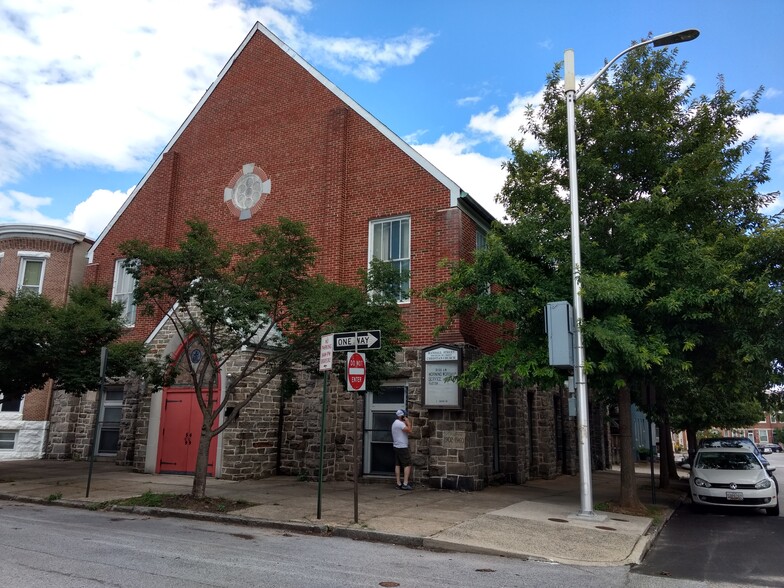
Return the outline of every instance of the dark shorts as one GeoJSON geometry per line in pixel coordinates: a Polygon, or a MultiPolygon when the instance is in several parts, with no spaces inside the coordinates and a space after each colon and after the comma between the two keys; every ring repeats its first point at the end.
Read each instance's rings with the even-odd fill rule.
{"type": "Polygon", "coordinates": [[[411,455],[409,448],[393,448],[395,456],[395,464],[402,467],[407,467],[412,465],[411,455]]]}

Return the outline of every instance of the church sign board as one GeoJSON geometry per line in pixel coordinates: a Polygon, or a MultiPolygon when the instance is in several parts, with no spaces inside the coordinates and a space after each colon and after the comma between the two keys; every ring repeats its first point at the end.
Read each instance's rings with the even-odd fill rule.
{"type": "Polygon", "coordinates": [[[424,407],[432,409],[462,409],[462,391],[455,378],[462,373],[462,349],[449,345],[436,345],[423,349],[423,375],[424,407]]]}

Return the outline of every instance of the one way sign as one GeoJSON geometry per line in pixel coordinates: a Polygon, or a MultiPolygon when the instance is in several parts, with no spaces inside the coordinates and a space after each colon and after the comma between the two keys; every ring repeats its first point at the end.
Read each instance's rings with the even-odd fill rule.
{"type": "Polygon", "coordinates": [[[352,351],[372,349],[376,349],[380,348],[380,330],[373,330],[371,331],[336,333],[334,335],[334,351],[352,351]]]}

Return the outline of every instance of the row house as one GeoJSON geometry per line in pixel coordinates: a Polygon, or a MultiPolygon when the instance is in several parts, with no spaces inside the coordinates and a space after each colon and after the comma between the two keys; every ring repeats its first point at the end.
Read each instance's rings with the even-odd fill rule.
{"type": "MultiPolygon", "coordinates": [[[[389,429],[396,409],[407,407],[415,425],[412,441],[416,481],[434,486],[477,489],[492,481],[523,482],[532,477],[551,477],[576,471],[576,441],[564,391],[509,387],[491,380],[480,390],[459,390],[445,379],[435,382],[424,377],[436,363],[449,374],[496,347],[497,329],[466,317],[434,337],[434,329],[444,321],[443,311],[415,294],[448,278],[440,260],[471,259],[494,220],[471,196],[263,26],[257,23],[89,251],[86,281],[111,286],[113,298],[126,303],[128,337],[148,343],[155,353],[181,357],[182,345],[164,316],[141,316],[132,305],[133,282],[124,271],[118,245],[134,237],[158,246],[175,246],[185,233],[187,219],[204,219],[225,242],[248,242],[254,227],[284,217],[304,222],[320,248],[316,271],[332,281],[351,284],[374,255],[410,271],[410,297],[400,301],[410,340],[398,359],[397,373],[382,389],[362,395],[362,427],[358,457],[364,478],[389,476],[394,466],[389,429]]],[[[258,395],[233,425],[222,432],[211,452],[210,473],[230,480],[281,474],[313,476],[317,472],[321,407],[321,382],[309,380],[284,406],[276,384],[258,395]]],[[[183,385],[150,392],[141,381],[107,388],[103,404],[115,409],[110,436],[98,453],[150,473],[191,472],[194,466],[196,445],[183,441],[194,428],[194,391],[183,385]]],[[[325,479],[350,480],[354,464],[353,400],[334,379],[327,393],[325,479]]],[[[50,440],[51,457],[87,456],[95,397],[80,398],[58,398],[58,420],[71,426],[50,440]]]]}
{"type": "MultiPolygon", "coordinates": [[[[6,293],[30,293],[45,296],[56,304],[62,305],[67,303],[70,287],[82,283],[86,264],[86,255],[93,241],[85,238],[85,234],[74,230],[37,225],[15,224],[1,224],[0,229],[0,290],[6,293]]],[[[0,460],[39,458],[43,456],[49,430],[49,419],[53,395],[51,381],[42,389],[31,391],[21,399],[4,399],[0,389],[0,460]]],[[[0,298],[0,308],[5,304],[0,298]]]]}

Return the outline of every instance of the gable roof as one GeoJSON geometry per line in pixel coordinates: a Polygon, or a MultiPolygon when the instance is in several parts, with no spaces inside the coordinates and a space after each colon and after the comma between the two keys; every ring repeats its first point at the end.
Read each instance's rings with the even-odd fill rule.
{"type": "Polygon", "coordinates": [[[170,150],[197,114],[255,34],[259,32],[267,37],[352,110],[364,119],[450,191],[450,205],[459,207],[477,223],[487,228],[495,218],[448,177],[425,158],[410,145],[398,136],[311,65],[290,47],[259,22],[256,23],[188,116],[111,220],[103,230],[87,253],[88,263],[92,263],[94,252],[119,218],[124,212],[161,162],[164,154],[170,150]]]}

